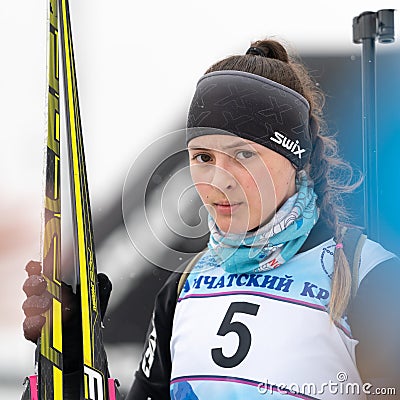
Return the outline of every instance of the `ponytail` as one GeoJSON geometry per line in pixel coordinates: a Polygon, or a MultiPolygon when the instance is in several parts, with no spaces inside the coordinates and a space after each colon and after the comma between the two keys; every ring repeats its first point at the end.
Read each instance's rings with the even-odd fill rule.
{"type": "Polygon", "coordinates": [[[334,254],[334,270],[332,280],[329,308],[331,319],[335,322],[339,321],[344,314],[348,305],[351,296],[352,278],[349,263],[345,255],[343,247],[343,232],[344,230],[338,227],[335,237],[336,244],[334,254]]]}

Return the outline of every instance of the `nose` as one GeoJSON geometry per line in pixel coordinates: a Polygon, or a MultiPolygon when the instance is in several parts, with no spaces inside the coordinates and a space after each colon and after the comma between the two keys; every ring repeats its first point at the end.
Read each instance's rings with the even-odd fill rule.
{"type": "Polygon", "coordinates": [[[225,163],[217,163],[213,166],[214,172],[213,170],[212,178],[210,184],[223,192],[227,190],[232,190],[237,187],[237,182],[232,172],[229,168],[225,163]]]}

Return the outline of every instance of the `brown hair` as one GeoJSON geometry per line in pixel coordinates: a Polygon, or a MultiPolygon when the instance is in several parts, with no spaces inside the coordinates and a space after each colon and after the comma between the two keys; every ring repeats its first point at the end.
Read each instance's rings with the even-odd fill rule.
{"type": "MultiPolygon", "coordinates": [[[[320,209],[320,216],[335,233],[335,239],[337,243],[342,243],[342,223],[348,221],[348,216],[342,201],[342,193],[354,190],[361,182],[360,178],[357,183],[351,184],[353,177],[353,171],[350,165],[339,157],[336,139],[328,134],[322,111],[326,97],[301,62],[293,56],[289,55],[285,48],[278,42],[274,40],[259,40],[250,45],[260,51],[253,51],[249,54],[231,56],[216,63],[209,68],[206,73],[223,70],[236,70],[256,74],[272,80],[290,88],[304,96],[310,104],[310,118],[315,126],[311,158],[305,169],[314,183],[314,190],[318,196],[317,205],[320,209]]],[[[351,274],[348,262],[342,248],[336,248],[334,256],[334,269],[329,310],[332,320],[338,321],[344,313],[350,299],[351,283],[351,274]]]]}

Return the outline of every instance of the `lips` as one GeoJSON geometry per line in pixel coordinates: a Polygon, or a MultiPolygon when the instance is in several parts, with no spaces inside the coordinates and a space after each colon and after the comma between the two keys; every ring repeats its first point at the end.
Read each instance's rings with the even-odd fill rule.
{"type": "Polygon", "coordinates": [[[237,205],[243,203],[239,201],[230,201],[232,202],[226,201],[217,201],[212,203],[215,205],[222,206],[232,206],[237,205]]]}
{"type": "Polygon", "coordinates": [[[236,211],[240,206],[243,203],[239,202],[214,202],[213,205],[217,212],[224,215],[229,215],[236,211]]]}

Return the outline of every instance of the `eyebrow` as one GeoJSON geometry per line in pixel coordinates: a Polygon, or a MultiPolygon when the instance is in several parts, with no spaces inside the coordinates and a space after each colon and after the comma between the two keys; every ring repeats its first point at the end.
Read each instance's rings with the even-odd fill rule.
{"type": "MultiPolygon", "coordinates": [[[[221,147],[219,150],[225,150],[234,148],[239,147],[247,146],[251,146],[251,143],[241,141],[239,142],[235,142],[229,145],[221,147]]],[[[217,150],[216,148],[206,147],[195,146],[193,147],[188,147],[188,150],[217,150]]]]}

